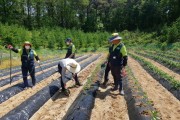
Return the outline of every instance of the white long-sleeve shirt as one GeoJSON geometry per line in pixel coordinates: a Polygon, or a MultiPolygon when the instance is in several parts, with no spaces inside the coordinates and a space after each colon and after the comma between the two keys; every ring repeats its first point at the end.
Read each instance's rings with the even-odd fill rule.
{"type": "Polygon", "coordinates": [[[66,59],[59,60],[61,61],[59,62],[61,67],[62,67],[61,75],[62,77],[63,83],[66,83],[67,81],[65,78],[66,70],[66,66],[72,64],[78,64],[75,60],[70,58],[66,58],[66,59]]]}

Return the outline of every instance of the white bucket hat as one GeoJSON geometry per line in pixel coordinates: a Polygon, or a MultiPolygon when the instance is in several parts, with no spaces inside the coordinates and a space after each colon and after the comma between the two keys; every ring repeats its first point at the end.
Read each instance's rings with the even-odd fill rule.
{"type": "Polygon", "coordinates": [[[66,67],[67,70],[74,74],[79,72],[81,70],[81,66],[77,63],[75,62],[73,63],[69,63],[66,67]]]}
{"type": "Polygon", "coordinates": [[[110,39],[109,41],[111,42],[115,40],[122,40],[122,37],[118,36],[115,36],[111,38],[110,39]]]}

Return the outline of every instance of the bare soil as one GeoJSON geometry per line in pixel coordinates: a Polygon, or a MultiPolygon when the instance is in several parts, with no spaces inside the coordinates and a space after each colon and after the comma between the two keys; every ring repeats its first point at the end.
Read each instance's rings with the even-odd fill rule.
{"type": "Polygon", "coordinates": [[[180,101],[177,99],[167,90],[158,82],[150,75],[147,73],[139,63],[130,57],[129,58],[128,64],[130,68],[131,68],[134,75],[138,80],[144,92],[146,92],[149,99],[149,100],[153,102],[154,106],[153,106],[160,114],[163,120],[180,120],[180,101]]]}

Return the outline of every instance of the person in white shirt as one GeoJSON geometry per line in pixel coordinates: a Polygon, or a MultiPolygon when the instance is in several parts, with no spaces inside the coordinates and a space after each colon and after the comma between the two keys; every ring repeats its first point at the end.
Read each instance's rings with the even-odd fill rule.
{"type": "Polygon", "coordinates": [[[60,60],[59,64],[58,65],[58,70],[61,75],[61,79],[60,80],[62,89],[61,89],[65,94],[66,95],[68,96],[70,93],[68,89],[66,87],[66,82],[70,79],[65,79],[66,71],[67,70],[73,74],[73,78],[75,79],[75,84],[79,86],[81,86],[81,85],[78,79],[77,74],[81,69],[81,67],[75,60],[70,58],[68,58],[60,60]]]}

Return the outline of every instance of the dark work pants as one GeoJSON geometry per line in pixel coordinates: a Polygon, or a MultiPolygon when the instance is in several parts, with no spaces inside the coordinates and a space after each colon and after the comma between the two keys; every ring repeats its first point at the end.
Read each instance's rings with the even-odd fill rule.
{"type": "Polygon", "coordinates": [[[123,89],[122,84],[122,78],[121,73],[122,67],[120,66],[115,66],[111,65],[111,72],[114,79],[115,84],[115,88],[118,88],[118,86],[120,91],[123,89]]]}
{"type": "MultiPolygon", "coordinates": [[[[78,79],[77,75],[76,73],[73,77],[75,80],[76,84],[80,84],[79,80],[78,79]]],[[[63,82],[62,78],[61,76],[61,81],[60,79],[61,83],[62,91],[66,90],[65,89],[65,86],[63,82]]],[[[58,64],[58,71],[61,75],[62,70],[62,66],[61,68],[60,64],[58,64]]]]}
{"type": "MultiPolygon", "coordinates": [[[[61,83],[62,91],[66,90],[65,89],[64,82],[63,84],[62,75],[60,81],[61,83]]],[[[61,68],[60,64],[58,64],[58,71],[61,75],[62,73],[61,74],[62,71],[62,66],[61,68]]]]}
{"type": "Polygon", "coordinates": [[[109,79],[108,76],[108,75],[110,71],[110,68],[109,61],[106,66],[104,78],[104,83],[107,83],[109,79]]]}
{"type": "Polygon", "coordinates": [[[24,85],[26,87],[30,86],[28,84],[27,76],[28,78],[28,71],[32,79],[32,81],[33,87],[36,83],[35,72],[35,66],[34,65],[30,66],[23,66],[22,64],[21,68],[23,77],[24,85]]]}
{"type": "Polygon", "coordinates": [[[80,85],[80,83],[78,79],[77,74],[74,74],[73,77],[74,78],[77,85],[80,85]]]}

